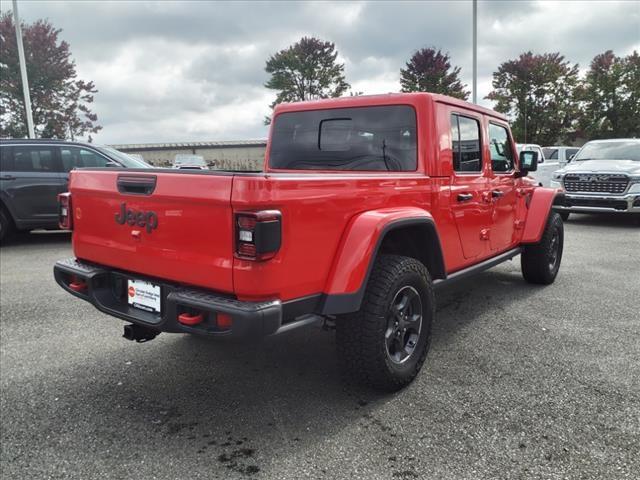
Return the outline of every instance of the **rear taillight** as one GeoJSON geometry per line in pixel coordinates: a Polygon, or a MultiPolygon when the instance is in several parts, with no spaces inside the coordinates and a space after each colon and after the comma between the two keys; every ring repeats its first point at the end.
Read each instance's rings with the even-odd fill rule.
{"type": "Polygon", "coordinates": [[[67,192],[58,195],[59,213],[59,225],[61,229],[70,230],[73,228],[73,218],[71,197],[71,193],[67,192]]]}
{"type": "Polygon", "coordinates": [[[281,212],[276,210],[264,210],[266,211],[248,212],[238,212],[235,216],[235,222],[236,256],[243,259],[258,261],[268,260],[274,257],[280,248],[281,242],[281,212]]]}

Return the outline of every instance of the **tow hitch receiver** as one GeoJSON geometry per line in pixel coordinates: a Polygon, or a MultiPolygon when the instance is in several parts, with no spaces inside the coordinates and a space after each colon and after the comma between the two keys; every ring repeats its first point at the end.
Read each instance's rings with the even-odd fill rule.
{"type": "Polygon", "coordinates": [[[135,342],[141,343],[149,341],[154,339],[160,332],[156,330],[139,325],[134,324],[124,325],[124,330],[123,337],[128,340],[137,341],[135,342]]]}

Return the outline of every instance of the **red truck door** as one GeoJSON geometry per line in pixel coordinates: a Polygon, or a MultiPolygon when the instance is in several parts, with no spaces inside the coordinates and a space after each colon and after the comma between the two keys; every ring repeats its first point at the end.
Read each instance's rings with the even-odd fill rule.
{"type": "Polygon", "coordinates": [[[490,121],[488,125],[488,133],[491,162],[491,175],[489,181],[492,209],[490,230],[490,246],[492,251],[500,251],[509,249],[516,243],[515,234],[516,209],[517,203],[515,184],[515,154],[508,128],[504,125],[490,121]]]}
{"type": "Polygon", "coordinates": [[[461,241],[464,257],[468,259],[486,255],[489,250],[487,246],[488,230],[491,219],[491,202],[489,196],[489,181],[482,153],[482,140],[480,118],[467,114],[450,114],[453,166],[453,171],[451,183],[451,208],[454,216],[461,241]]]}

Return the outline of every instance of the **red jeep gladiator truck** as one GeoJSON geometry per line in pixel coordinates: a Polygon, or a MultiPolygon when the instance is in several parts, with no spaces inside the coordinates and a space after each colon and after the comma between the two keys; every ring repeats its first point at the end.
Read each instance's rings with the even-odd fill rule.
{"type": "Polygon", "coordinates": [[[93,304],[98,310],[129,322],[124,337],[139,341],[151,340],[160,332],[192,333],[218,337],[262,336],[283,332],[323,318],[335,326],[338,353],[344,366],[359,381],[384,390],[398,390],[413,380],[427,356],[435,310],[434,292],[447,284],[520,255],[524,280],[540,284],[552,284],[558,272],[563,249],[563,222],[552,206],[563,201],[559,190],[539,187],[526,175],[537,168],[536,152],[521,152],[519,157],[505,116],[487,109],[445,96],[423,93],[355,97],[278,105],[275,110],[262,172],[147,170],[96,168],[75,170],[70,174],[69,192],[60,196],[60,226],[71,230],[75,258],[58,261],[54,268],[55,279],[64,290],[93,304]]]}

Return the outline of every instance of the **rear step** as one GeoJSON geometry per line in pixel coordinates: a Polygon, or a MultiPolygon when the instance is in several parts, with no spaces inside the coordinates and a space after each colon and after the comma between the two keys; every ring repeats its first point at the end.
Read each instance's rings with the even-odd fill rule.
{"type": "Polygon", "coordinates": [[[129,324],[124,326],[123,338],[140,343],[146,342],[154,339],[160,332],[157,330],[146,327],[139,325],[133,324],[129,324]]]}

